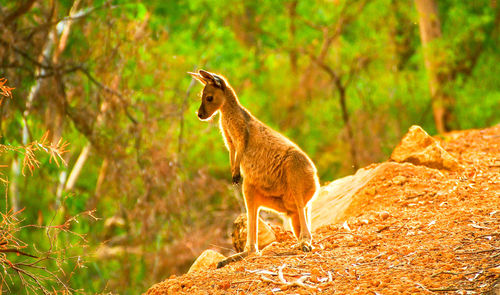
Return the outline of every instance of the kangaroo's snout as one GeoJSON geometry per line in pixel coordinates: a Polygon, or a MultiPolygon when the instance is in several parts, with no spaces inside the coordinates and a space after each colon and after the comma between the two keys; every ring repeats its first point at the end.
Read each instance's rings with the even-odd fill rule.
{"type": "Polygon", "coordinates": [[[203,120],[207,118],[207,115],[203,107],[203,105],[200,105],[200,107],[197,112],[197,115],[199,119],[203,120]]]}

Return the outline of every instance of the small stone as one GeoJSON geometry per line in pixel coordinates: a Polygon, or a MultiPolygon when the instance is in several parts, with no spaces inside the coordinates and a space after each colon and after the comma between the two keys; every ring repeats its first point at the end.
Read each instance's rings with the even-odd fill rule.
{"type": "Polygon", "coordinates": [[[380,233],[383,231],[384,231],[390,228],[388,225],[381,225],[377,227],[377,232],[380,233]]]}
{"type": "Polygon", "coordinates": [[[314,282],[318,282],[318,276],[314,274],[312,274],[310,278],[311,281],[314,282]]]}
{"type": "Polygon", "coordinates": [[[392,179],[392,182],[397,185],[401,185],[404,184],[407,180],[408,179],[404,176],[400,175],[397,176],[392,179]]]}
{"type": "Polygon", "coordinates": [[[320,276],[320,273],[319,269],[316,268],[312,268],[310,272],[311,272],[311,275],[313,275],[317,277],[320,276]]]}
{"type": "Polygon", "coordinates": [[[381,284],[381,281],[377,280],[374,280],[371,282],[372,286],[377,287],[381,284]]]}
{"type": "Polygon", "coordinates": [[[226,290],[230,287],[230,283],[226,281],[224,282],[219,283],[219,286],[218,284],[219,289],[226,290]]]}
{"type": "Polygon", "coordinates": [[[369,186],[371,187],[367,187],[365,190],[365,193],[370,196],[372,196],[376,194],[376,192],[377,192],[375,187],[373,186],[369,186]]]}
{"type": "Polygon", "coordinates": [[[373,222],[372,221],[371,219],[362,219],[360,223],[360,225],[364,225],[363,224],[367,225],[373,222]]]}
{"type": "Polygon", "coordinates": [[[353,247],[357,246],[357,243],[353,241],[349,242],[347,244],[348,247],[353,247]]]}
{"type": "Polygon", "coordinates": [[[381,211],[378,215],[378,217],[382,220],[388,219],[387,218],[391,215],[388,212],[384,211],[382,213],[381,211]]]}

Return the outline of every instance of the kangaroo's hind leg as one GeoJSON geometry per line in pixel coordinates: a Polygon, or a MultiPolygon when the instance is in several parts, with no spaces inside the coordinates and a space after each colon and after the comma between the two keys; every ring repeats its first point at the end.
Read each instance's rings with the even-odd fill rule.
{"type": "Polygon", "coordinates": [[[312,249],[312,236],[309,227],[309,223],[307,219],[306,207],[297,208],[297,212],[295,212],[290,216],[291,220],[292,227],[295,235],[299,241],[299,247],[302,251],[306,252],[310,252],[312,249]]]}
{"type": "Polygon", "coordinates": [[[292,187],[294,206],[293,210],[290,215],[294,232],[299,241],[299,246],[302,251],[308,252],[312,250],[312,235],[310,229],[310,219],[309,208],[307,205],[308,202],[314,194],[316,190],[309,188],[305,189],[301,186],[300,182],[296,182],[296,186],[292,187]]]}
{"type": "Polygon", "coordinates": [[[292,229],[295,237],[299,240],[301,229],[299,216],[297,212],[295,212],[291,215],[289,215],[292,229]]]}
{"type": "Polygon", "coordinates": [[[305,252],[310,252],[312,249],[312,236],[310,230],[310,226],[306,216],[306,208],[305,206],[301,208],[298,208],[298,212],[300,225],[300,234],[299,238],[300,244],[300,248],[305,252]]]}
{"type": "Polygon", "coordinates": [[[247,243],[244,251],[231,256],[222,261],[217,264],[217,268],[220,268],[232,262],[241,260],[246,257],[251,253],[257,252],[257,240],[258,212],[260,207],[261,197],[255,187],[245,182],[244,182],[243,186],[243,190],[247,212],[247,243]]]}
{"type": "Polygon", "coordinates": [[[254,252],[258,251],[257,245],[258,219],[258,213],[261,203],[261,196],[258,191],[253,185],[244,182],[243,190],[247,212],[247,243],[244,251],[254,252]]]}

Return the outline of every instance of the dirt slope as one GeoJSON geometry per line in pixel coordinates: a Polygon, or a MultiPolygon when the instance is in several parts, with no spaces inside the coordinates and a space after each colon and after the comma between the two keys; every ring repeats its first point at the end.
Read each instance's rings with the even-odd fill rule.
{"type": "Polygon", "coordinates": [[[279,243],[266,248],[262,253],[217,270],[213,269],[170,278],[151,287],[146,294],[332,294],[500,294],[500,125],[487,129],[449,133],[441,145],[464,166],[463,171],[455,172],[440,170],[409,164],[393,164],[368,182],[356,195],[356,212],[350,212],[346,219],[337,224],[322,226],[315,230],[313,244],[315,248],[310,254],[291,249],[296,242],[291,233],[276,229],[279,243]]]}

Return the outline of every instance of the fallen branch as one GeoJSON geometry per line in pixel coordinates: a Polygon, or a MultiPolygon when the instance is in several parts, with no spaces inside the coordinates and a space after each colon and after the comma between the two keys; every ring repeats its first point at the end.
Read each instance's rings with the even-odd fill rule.
{"type": "Polygon", "coordinates": [[[427,288],[423,285],[417,282],[412,282],[415,284],[419,287],[423,289],[423,290],[428,292],[431,293],[433,292],[431,290],[427,288]]]}
{"type": "Polygon", "coordinates": [[[491,252],[500,251],[500,248],[492,248],[494,249],[482,250],[475,251],[465,252],[467,251],[461,252],[456,252],[456,254],[466,255],[467,254],[475,254],[486,253],[491,252]]]}
{"type": "Polygon", "coordinates": [[[428,288],[429,291],[438,292],[456,291],[462,290],[471,291],[475,291],[478,289],[472,288],[461,288],[451,287],[448,287],[444,288],[428,288]]]}
{"type": "Polygon", "coordinates": [[[433,288],[427,289],[434,292],[442,292],[453,291],[457,291],[460,289],[452,287],[448,287],[446,288],[433,288]]]}
{"type": "Polygon", "coordinates": [[[318,288],[315,286],[309,285],[304,283],[304,281],[309,277],[305,276],[304,276],[296,280],[297,281],[288,282],[282,283],[284,282],[276,281],[272,280],[272,279],[265,276],[261,276],[261,280],[265,282],[273,283],[279,285],[285,285],[289,287],[296,286],[303,287],[308,289],[312,289],[316,290],[318,288]]]}
{"type": "Polygon", "coordinates": [[[304,287],[302,288],[312,289],[316,290],[318,288],[316,286],[310,285],[303,282],[310,276],[306,275],[302,276],[298,279],[294,281],[289,282],[285,280],[283,273],[283,269],[287,266],[284,264],[278,268],[278,275],[279,281],[276,281],[263,275],[261,277],[262,281],[273,283],[279,285],[284,285],[290,287],[295,286],[304,287]]]}

